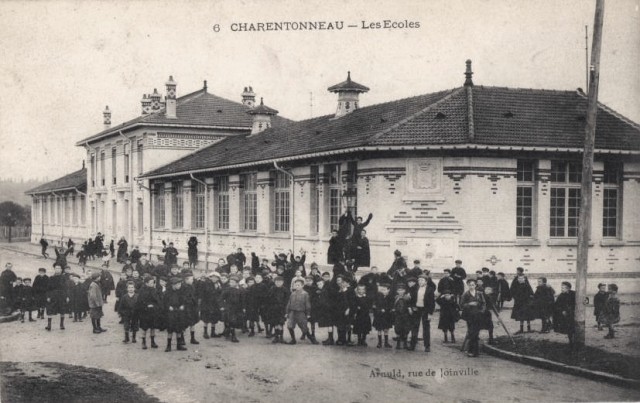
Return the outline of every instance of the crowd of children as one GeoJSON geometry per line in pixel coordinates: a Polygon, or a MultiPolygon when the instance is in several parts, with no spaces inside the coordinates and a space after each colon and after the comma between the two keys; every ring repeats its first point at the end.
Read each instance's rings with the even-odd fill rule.
{"type": "MultiPolygon", "coordinates": [[[[120,317],[124,332],[124,343],[137,343],[137,335],[140,331],[142,349],[158,347],[155,339],[157,332],[166,331],[166,351],[171,351],[174,338],[177,350],[186,350],[185,332],[189,332],[189,344],[198,344],[195,326],[201,322],[203,339],[223,337],[237,344],[239,331],[252,337],[262,333],[274,343],[285,343],[284,328],[288,330],[288,344],[297,344],[295,328],[300,328],[301,338],[317,345],[316,328],[326,328],[328,336],[322,345],[367,346],[367,337],[373,330],[377,335],[377,348],[392,348],[388,331],[394,328],[396,349],[415,350],[421,333],[425,352],[430,352],[430,319],[436,307],[440,308],[438,327],[443,333],[443,343],[456,343],[455,328],[458,319],[466,320],[468,329],[463,346],[470,356],[478,356],[479,331],[488,330],[489,344],[493,343],[493,315],[498,315],[505,301],[514,300],[511,318],[521,323],[519,333],[524,333],[524,321],[531,332],[530,320],[541,319],[543,334],[552,330],[568,335],[572,344],[575,295],[569,282],[562,283],[562,292],[557,296],[544,277],[538,279],[535,293],[521,267],[510,286],[503,275],[484,268],[468,278],[459,260],[454,268],[447,269],[437,285],[432,281],[429,271],[421,268],[417,259],[411,269],[397,250],[391,268],[380,273],[375,266],[357,279],[356,269],[342,259],[335,261],[332,272],[320,272],[317,264],[311,263],[307,272],[304,251],[274,254],[274,260],[260,259],[252,253],[249,262],[240,248],[196,279],[193,269],[196,264],[192,254],[182,267],[177,265],[177,251],[170,242],[165,245],[165,259],[154,266],[143,256],[122,255],[123,271],[116,286],[108,270],[83,269],[83,275],[63,270],[64,266],[56,260],[53,276],[47,276],[44,268],[40,269],[31,286],[31,278],[14,279],[15,307],[32,322],[32,311],[37,311],[37,318],[48,319],[46,329],[51,331],[53,318],[59,316],[62,330],[66,314],[78,323],[90,316],[94,333],[99,334],[106,331],[101,325],[102,310],[110,291],[115,289],[115,310],[120,317]]],[[[594,302],[598,328],[608,327],[607,339],[614,337],[613,325],[619,321],[619,301],[616,296],[617,286],[600,284],[594,302]]]]}

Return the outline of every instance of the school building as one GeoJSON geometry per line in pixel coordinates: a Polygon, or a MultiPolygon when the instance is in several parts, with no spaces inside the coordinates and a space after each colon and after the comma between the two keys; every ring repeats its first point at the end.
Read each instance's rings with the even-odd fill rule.
{"type": "MultiPolygon", "coordinates": [[[[200,259],[215,262],[237,247],[270,258],[273,251],[307,250],[307,260],[325,264],[330,232],[347,206],[361,217],[373,212],[373,220],[366,230],[370,242],[372,263],[386,269],[396,248],[410,259],[421,259],[422,267],[441,271],[459,257],[469,272],[485,266],[498,271],[513,272],[518,265],[530,272],[563,275],[575,272],[578,215],[580,206],[581,150],[584,139],[587,98],[582,90],[566,91],[474,86],[472,67],[468,60],[463,84],[457,88],[365,107],[360,97],[371,89],[348,78],[327,89],[337,95],[336,113],[297,122],[279,117],[276,110],[256,101],[252,89],[247,87],[238,103],[209,94],[206,88],[177,99],[175,82],[170,78],[164,103],[157,91],[142,100],[142,115],[117,127],[110,127],[75,144],[87,148],[88,168],[33,190],[33,243],[44,238],[76,237],[80,240],[101,232],[117,239],[121,236],[153,255],[161,254],[161,240],[172,241],[185,259],[189,236],[198,236],[200,259]]],[[[597,118],[590,259],[590,275],[638,277],[640,269],[640,126],[600,103],[597,118]]]]}

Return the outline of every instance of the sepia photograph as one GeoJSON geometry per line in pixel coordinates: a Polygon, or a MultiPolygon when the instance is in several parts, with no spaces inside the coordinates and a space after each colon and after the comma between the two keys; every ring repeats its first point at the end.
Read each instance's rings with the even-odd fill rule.
{"type": "Polygon", "coordinates": [[[640,0],[375,0],[175,0],[0,0],[0,231],[0,401],[8,403],[251,402],[640,402],[640,0]]]}

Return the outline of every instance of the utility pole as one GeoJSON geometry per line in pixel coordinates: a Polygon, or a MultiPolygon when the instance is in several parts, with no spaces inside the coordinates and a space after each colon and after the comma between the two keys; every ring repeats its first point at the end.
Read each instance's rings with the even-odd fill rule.
{"type": "Polygon", "coordinates": [[[582,348],[585,344],[586,283],[588,270],[588,252],[591,228],[592,194],[592,184],[597,108],[597,102],[600,66],[600,61],[604,7],[604,0],[596,0],[596,7],[594,21],[592,49],[590,71],[585,137],[583,156],[580,211],[578,227],[577,263],[576,276],[576,295],[575,324],[575,344],[578,349],[582,348]]]}
{"type": "Polygon", "coordinates": [[[588,51],[589,53],[588,46],[588,25],[585,25],[585,76],[586,80],[585,89],[587,92],[589,88],[589,56],[588,51]]]}

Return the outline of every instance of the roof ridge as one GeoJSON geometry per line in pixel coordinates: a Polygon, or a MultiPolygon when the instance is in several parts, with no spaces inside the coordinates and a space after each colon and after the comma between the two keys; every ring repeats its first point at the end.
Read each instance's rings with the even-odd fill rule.
{"type": "MultiPolygon", "coordinates": [[[[378,139],[384,135],[398,128],[419,116],[425,113],[429,110],[445,101],[449,99],[454,95],[460,92],[465,87],[458,87],[453,89],[443,91],[439,91],[442,93],[449,91],[450,93],[446,95],[442,98],[430,104],[424,108],[405,118],[369,138],[365,143],[365,145],[370,143],[370,142],[378,139]]],[[[429,94],[424,95],[431,95],[439,93],[439,92],[429,94]]],[[[416,96],[416,98],[421,96],[416,96]]],[[[415,97],[408,97],[411,98],[415,97]]]]}
{"type": "Polygon", "coordinates": [[[497,89],[515,91],[539,92],[562,93],[566,93],[571,94],[575,92],[575,90],[561,90],[555,89],[533,88],[515,87],[497,86],[473,85],[475,86],[472,88],[489,89],[497,89]]]}
{"type": "MultiPolygon", "coordinates": [[[[606,111],[628,124],[637,129],[640,129],[640,124],[635,122],[634,121],[602,103],[598,101],[597,103],[599,108],[601,108],[606,111]]],[[[581,93],[578,91],[574,91],[578,96],[588,100],[587,94],[581,93]]],[[[597,121],[596,124],[597,126],[597,121]]]]}
{"type": "MultiPolygon", "coordinates": [[[[199,98],[203,95],[209,94],[203,90],[205,89],[201,89],[185,95],[176,99],[176,107],[181,106],[187,104],[192,101],[199,98]],[[200,92],[200,94],[197,93],[200,92]]],[[[138,116],[142,121],[146,121],[150,117],[156,116],[162,112],[166,113],[166,106],[154,112],[138,116]]],[[[130,121],[132,122],[137,118],[135,118],[130,121]]],[[[213,95],[212,93],[208,95],[213,95]]]]}

